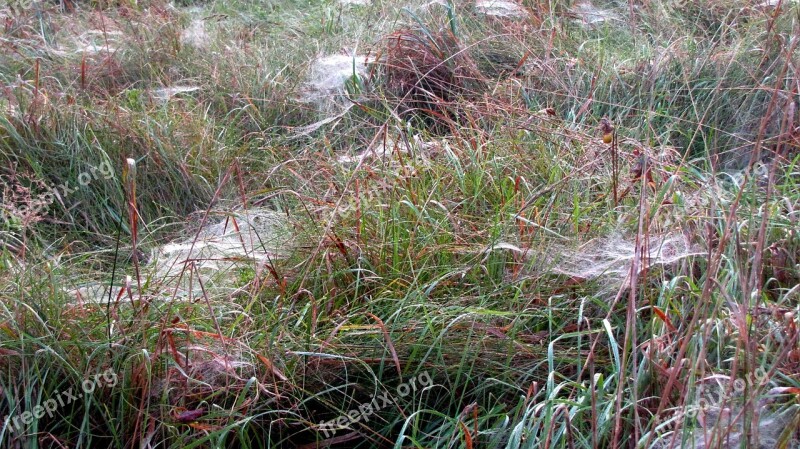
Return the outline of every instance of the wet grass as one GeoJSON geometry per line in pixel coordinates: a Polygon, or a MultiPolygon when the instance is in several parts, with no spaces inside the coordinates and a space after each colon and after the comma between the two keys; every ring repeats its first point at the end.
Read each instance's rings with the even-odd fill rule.
{"type": "Polygon", "coordinates": [[[527,19],[487,18],[467,3],[341,5],[335,2],[195,2],[177,7],[162,2],[60,5],[40,2],[26,9],[4,7],[0,45],[0,363],[0,441],[3,447],[672,447],[692,446],[700,432],[754,445],[712,417],[727,406],[746,423],[770,420],[785,432],[751,426],[779,447],[797,446],[798,338],[798,140],[798,4],[787,1],[780,9],[748,2],[651,2],[644,6],[597,2],[595,16],[581,15],[580,4],[527,2],[527,19]],[[186,258],[181,279],[168,278],[147,260],[164,242],[201,240],[200,228],[222,220],[239,227],[231,212],[277,211],[291,239],[280,255],[225,259],[234,268],[199,277],[202,260],[186,258]],[[309,95],[308,77],[318,56],[344,53],[371,56],[363,71],[348,75],[347,88],[309,95]],[[84,298],[87,286],[115,285],[100,298],[84,298]],[[167,97],[161,89],[177,86],[193,88],[167,97]],[[655,253],[659,241],[684,242],[655,253]],[[707,395],[712,382],[726,394],[707,395]],[[192,294],[182,294],[183,282],[193,282],[192,294]]]}

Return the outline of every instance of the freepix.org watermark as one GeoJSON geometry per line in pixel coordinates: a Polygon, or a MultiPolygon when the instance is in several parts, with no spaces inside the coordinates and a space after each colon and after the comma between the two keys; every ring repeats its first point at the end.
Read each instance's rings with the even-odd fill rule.
{"type": "MultiPolygon", "coordinates": [[[[32,8],[37,1],[35,0],[0,0],[0,8],[5,8],[3,7],[11,8],[19,10],[24,10],[32,8]]],[[[42,3],[41,1],[37,3],[42,3]]]]}
{"type": "Polygon", "coordinates": [[[25,204],[19,205],[13,208],[15,213],[21,216],[27,215],[36,214],[47,208],[54,203],[57,198],[63,201],[79,189],[88,186],[92,181],[100,178],[109,179],[113,177],[113,166],[107,161],[96,166],[90,165],[88,169],[78,174],[74,184],[68,180],[57,186],[45,186],[45,192],[32,199],[29,204],[25,204]]]}
{"type": "MultiPolygon", "coordinates": [[[[58,408],[65,407],[73,402],[78,400],[80,392],[75,392],[73,387],[56,393],[54,397],[51,397],[29,410],[12,417],[6,416],[4,420],[12,432],[17,433],[25,427],[31,424],[34,420],[38,420],[46,415],[51,419],[58,408]]],[[[110,368],[103,372],[95,374],[93,378],[87,378],[81,384],[81,390],[86,394],[91,394],[99,387],[113,387],[117,384],[118,380],[117,374],[110,368]]]]}
{"type": "MultiPolygon", "coordinates": [[[[701,384],[698,387],[696,393],[697,399],[695,404],[689,406],[686,415],[691,418],[719,407],[728,402],[733,398],[729,393],[730,388],[723,388],[715,389],[719,394],[715,397],[711,389],[701,384]]],[[[758,367],[753,373],[749,373],[745,378],[738,378],[733,381],[732,388],[733,395],[740,395],[747,389],[759,388],[767,383],[769,379],[768,373],[762,367],[758,367]]]]}
{"type": "MultiPolygon", "coordinates": [[[[323,433],[326,439],[332,436],[339,430],[346,429],[350,429],[350,425],[360,421],[369,422],[370,417],[374,414],[392,404],[392,397],[388,392],[383,391],[370,402],[364,403],[342,415],[337,418],[325,421],[319,423],[319,428],[323,433]]],[[[432,378],[426,370],[416,377],[412,377],[405,382],[398,385],[396,389],[396,395],[401,398],[407,396],[433,384],[432,378]]]]}

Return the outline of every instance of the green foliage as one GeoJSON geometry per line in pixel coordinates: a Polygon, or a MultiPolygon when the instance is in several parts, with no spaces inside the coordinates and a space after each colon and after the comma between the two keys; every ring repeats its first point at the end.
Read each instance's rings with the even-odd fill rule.
{"type": "MultiPolygon", "coordinates": [[[[74,9],[47,6],[6,14],[0,52],[0,412],[0,447],[294,447],[343,441],[347,447],[666,447],[672,438],[688,447],[704,424],[694,415],[705,381],[768,374],[764,385],[750,384],[726,400],[748,422],[769,389],[797,387],[800,238],[798,232],[797,4],[788,2],[779,10],[746,2],[647,2],[641,5],[598,1],[591,17],[575,2],[526,2],[526,18],[493,18],[464,3],[376,1],[366,6],[334,2],[236,0],[231,2],[77,2],[74,9]],[[205,257],[198,248],[210,224],[244,227],[232,214],[261,208],[274,212],[291,238],[275,250],[264,232],[254,238],[264,252],[205,257]],[[333,112],[308,99],[307,78],[317,57],[344,53],[371,56],[364,72],[354,62],[333,112]],[[191,256],[174,262],[180,275],[147,261],[167,240],[195,248],[191,256]],[[676,252],[675,260],[645,257],[631,249],[644,242],[676,252]],[[319,426],[355,411],[361,418],[332,434],[319,426]],[[597,125],[604,116],[613,123],[615,140],[605,144],[597,125]],[[37,413],[69,391],[81,393],[38,417],[37,413]],[[687,235],[686,249],[663,243],[687,235]],[[99,384],[108,371],[118,380],[99,384]],[[87,379],[100,388],[85,392],[87,379]]],[[[786,390],[780,408],[786,429],[799,419],[795,390],[786,390]]],[[[762,415],[775,412],[779,405],[759,405],[762,415]]]]}

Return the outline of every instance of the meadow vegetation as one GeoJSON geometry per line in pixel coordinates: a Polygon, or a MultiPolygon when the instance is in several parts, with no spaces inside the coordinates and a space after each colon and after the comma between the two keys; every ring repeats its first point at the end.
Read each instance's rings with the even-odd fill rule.
{"type": "Polygon", "coordinates": [[[0,5],[0,444],[10,448],[248,447],[543,448],[800,447],[800,308],[800,50],[800,3],[789,0],[522,1],[514,14],[492,13],[472,2],[424,1],[247,0],[109,1],[6,1],[0,5]],[[248,230],[235,257],[191,253],[211,229],[248,230]],[[191,248],[164,270],[165,245],[177,241],[191,248]]]}

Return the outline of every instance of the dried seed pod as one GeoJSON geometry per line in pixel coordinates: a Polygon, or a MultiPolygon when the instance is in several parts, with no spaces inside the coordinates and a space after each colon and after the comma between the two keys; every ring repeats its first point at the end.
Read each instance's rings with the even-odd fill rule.
{"type": "Polygon", "coordinates": [[[603,117],[600,122],[600,129],[603,135],[603,143],[610,144],[613,140],[613,136],[614,128],[609,120],[605,117],[603,117]]]}
{"type": "MultiPolygon", "coordinates": [[[[649,161],[645,153],[641,153],[636,157],[635,162],[631,169],[631,176],[633,180],[637,180],[645,174],[646,167],[649,165],[649,161]]],[[[647,170],[649,171],[649,167],[647,170]]]]}

